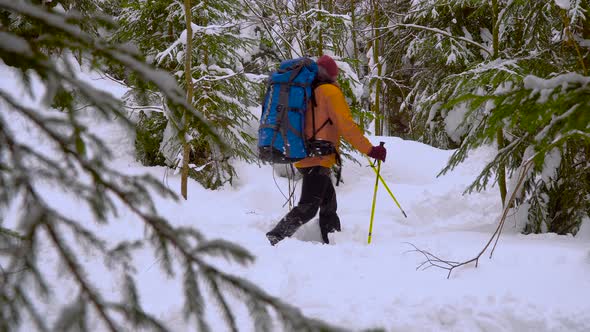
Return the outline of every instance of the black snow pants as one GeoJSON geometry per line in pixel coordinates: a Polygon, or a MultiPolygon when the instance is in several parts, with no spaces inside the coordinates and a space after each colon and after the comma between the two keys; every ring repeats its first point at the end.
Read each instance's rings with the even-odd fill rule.
{"type": "Polygon", "coordinates": [[[291,210],[288,214],[284,216],[272,230],[266,234],[272,245],[276,244],[284,238],[292,236],[296,231],[300,227],[314,217],[319,209],[319,222],[321,234],[324,243],[329,243],[328,233],[341,230],[340,220],[337,214],[337,206],[336,193],[330,177],[331,169],[321,166],[305,168],[298,169],[303,175],[301,195],[298,205],[291,210]]]}

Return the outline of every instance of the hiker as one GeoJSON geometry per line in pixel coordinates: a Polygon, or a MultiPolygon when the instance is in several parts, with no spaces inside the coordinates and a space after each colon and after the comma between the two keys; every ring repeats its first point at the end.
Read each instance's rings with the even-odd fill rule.
{"type": "Polygon", "coordinates": [[[382,161],[386,159],[386,149],[382,146],[373,146],[353,120],[349,107],[342,92],[337,83],[337,78],[339,70],[335,61],[329,55],[323,55],[317,60],[318,74],[313,84],[315,99],[313,110],[306,113],[305,133],[308,139],[314,136],[313,128],[317,128],[315,134],[315,141],[310,142],[311,146],[319,149],[328,148],[334,153],[318,156],[308,157],[294,164],[303,175],[300,199],[297,205],[281,219],[275,227],[265,235],[273,246],[285,238],[293,235],[298,228],[313,218],[319,209],[319,223],[323,242],[329,244],[328,233],[342,230],[337,212],[337,202],[335,190],[330,177],[332,167],[337,161],[341,135],[358,150],[372,158],[382,161]]]}

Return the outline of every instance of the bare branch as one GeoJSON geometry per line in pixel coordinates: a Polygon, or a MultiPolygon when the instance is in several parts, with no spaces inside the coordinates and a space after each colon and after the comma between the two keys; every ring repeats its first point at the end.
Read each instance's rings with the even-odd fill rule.
{"type": "Polygon", "coordinates": [[[521,171],[516,186],[512,191],[509,199],[504,206],[503,212],[496,229],[486,244],[476,256],[468,260],[460,262],[453,261],[439,258],[430,252],[419,248],[413,244],[407,243],[415,249],[410,251],[419,253],[424,256],[425,260],[418,265],[417,269],[424,269],[432,267],[448,270],[447,279],[450,278],[452,272],[457,268],[473,263],[475,263],[475,267],[477,268],[479,260],[482,256],[490,247],[492,243],[494,243],[491,249],[489,258],[491,259],[498,243],[502,231],[510,210],[514,203],[531,167],[534,165],[534,159],[529,157],[521,166],[521,171]]]}

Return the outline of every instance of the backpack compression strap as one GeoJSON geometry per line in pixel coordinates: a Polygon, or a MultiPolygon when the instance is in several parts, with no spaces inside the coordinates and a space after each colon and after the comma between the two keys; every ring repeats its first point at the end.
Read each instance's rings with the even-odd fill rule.
{"type": "MultiPolygon", "coordinates": [[[[276,125],[279,128],[284,128],[280,125],[286,124],[286,128],[280,132],[284,142],[287,142],[287,131],[290,130],[296,135],[300,136],[295,129],[290,124],[288,116],[289,108],[288,110],[290,88],[292,85],[303,86],[303,84],[293,82],[306,64],[306,61],[301,61],[294,66],[278,71],[281,72],[292,71],[288,81],[284,83],[280,83],[279,98],[277,108],[277,116],[278,114],[276,125]]],[[[286,155],[290,155],[290,145],[284,144],[286,155]]],[[[274,141],[276,140],[277,131],[275,130],[271,145],[274,145],[274,141]]]]}

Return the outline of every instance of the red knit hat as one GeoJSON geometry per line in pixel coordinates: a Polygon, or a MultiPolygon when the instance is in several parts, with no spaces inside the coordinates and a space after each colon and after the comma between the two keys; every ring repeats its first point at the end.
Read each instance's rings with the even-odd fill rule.
{"type": "Polygon", "coordinates": [[[338,67],[336,63],[330,56],[326,55],[323,55],[318,59],[317,63],[320,67],[321,65],[331,77],[337,77],[339,71],[338,67]]]}

